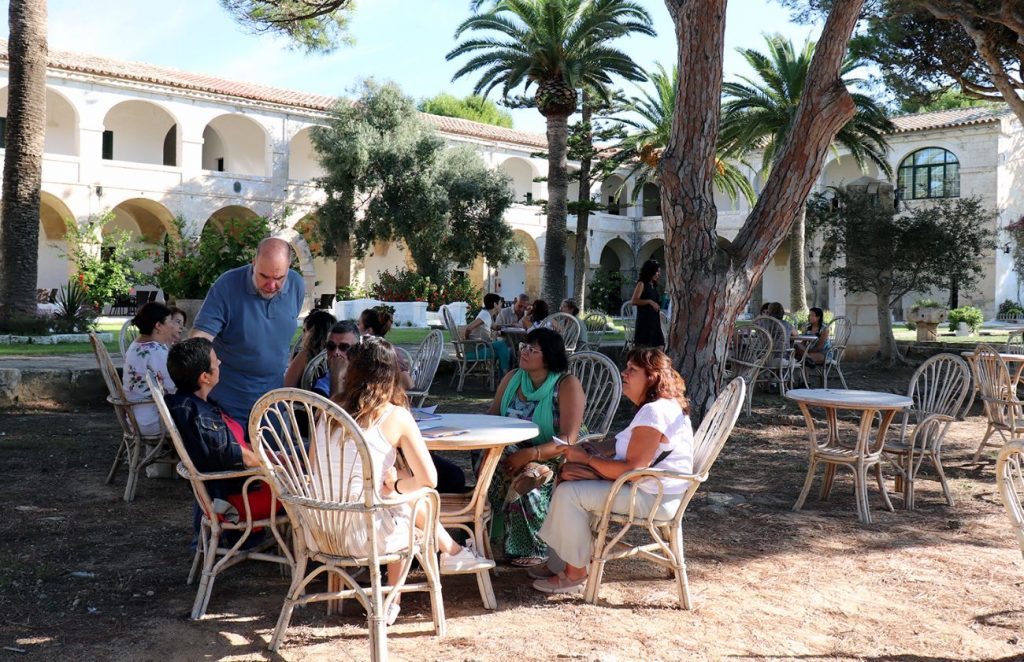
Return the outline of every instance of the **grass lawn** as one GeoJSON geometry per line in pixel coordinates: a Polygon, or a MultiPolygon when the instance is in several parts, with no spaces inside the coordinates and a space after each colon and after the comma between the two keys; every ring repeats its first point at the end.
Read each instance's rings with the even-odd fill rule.
{"type": "MultiPolygon", "coordinates": [[[[948,325],[940,325],[938,329],[938,342],[962,344],[972,347],[979,343],[987,343],[995,345],[1003,344],[1007,341],[1008,333],[1004,331],[991,331],[983,330],[978,334],[973,334],[966,336],[957,336],[949,330],[948,325]]],[[[917,330],[908,330],[904,324],[895,324],[893,329],[894,336],[897,341],[917,341],[917,330]]]]}

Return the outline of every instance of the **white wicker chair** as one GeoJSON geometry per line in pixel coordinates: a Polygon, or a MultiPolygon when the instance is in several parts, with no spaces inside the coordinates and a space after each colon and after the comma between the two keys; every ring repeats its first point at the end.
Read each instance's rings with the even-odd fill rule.
{"type": "Polygon", "coordinates": [[[106,480],[107,485],[113,481],[121,464],[127,463],[128,475],[123,496],[124,501],[129,502],[134,500],[140,475],[146,466],[163,459],[169,454],[170,448],[165,434],[153,435],[142,435],[133,411],[134,406],[142,404],[152,404],[154,400],[129,401],[125,393],[121,379],[104,344],[94,332],[90,332],[90,338],[99,366],[100,371],[109,392],[107,400],[112,406],[116,417],[122,430],[122,438],[106,480]],[[143,455],[144,448],[147,444],[153,447],[151,451],[143,455]]]}
{"type": "Polygon", "coordinates": [[[1012,525],[1022,554],[1024,556],[1024,441],[1012,441],[1003,446],[999,453],[996,466],[997,489],[1012,525]]]}
{"type": "Polygon", "coordinates": [[[842,371],[841,362],[852,333],[852,323],[847,317],[835,317],[830,324],[829,340],[830,344],[829,348],[825,353],[825,361],[821,369],[824,388],[828,388],[828,379],[831,371],[835,370],[839,377],[844,389],[848,388],[842,371]]]}
{"type": "Polygon", "coordinates": [[[730,344],[728,348],[722,377],[723,381],[730,381],[735,378],[739,377],[744,379],[747,385],[746,394],[745,411],[748,416],[752,413],[753,386],[758,375],[764,367],[772,353],[772,338],[770,333],[761,326],[748,325],[742,326],[737,326],[734,330],[730,344]]]}
{"type": "Polygon", "coordinates": [[[622,396],[622,381],[620,373],[614,362],[604,355],[596,352],[577,352],[569,358],[569,372],[577,377],[581,382],[586,398],[583,416],[583,422],[588,434],[578,441],[604,438],[608,433],[622,396]]]}
{"type": "Polygon", "coordinates": [[[780,395],[784,396],[787,388],[791,382],[793,373],[796,363],[793,357],[794,352],[789,336],[786,332],[786,327],[776,318],[768,316],[760,316],[754,319],[754,325],[768,332],[771,337],[771,352],[757,376],[756,382],[774,384],[778,386],[780,395]]]}
{"type": "Polygon", "coordinates": [[[118,337],[119,349],[122,357],[125,357],[127,350],[130,345],[140,334],[139,329],[135,326],[131,320],[127,320],[122,326],[119,332],[118,337]]]}
{"type": "Polygon", "coordinates": [[[622,355],[624,355],[632,348],[634,344],[636,320],[636,306],[628,301],[623,303],[620,309],[620,314],[624,330],[624,343],[622,349],[622,355]]]}
{"type": "Polygon", "coordinates": [[[578,351],[599,351],[602,343],[603,337],[608,328],[608,319],[605,314],[596,312],[590,312],[582,319],[582,324],[586,331],[586,342],[578,347],[578,351]]]}
{"type": "MultiPolygon", "coordinates": [[[[254,520],[250,511],[248,493],[250,486],[258,482],[269,483],[257,467],[206,473],[198,471],[190,457],[164,399],[163,389],[150,374],[147,380],[162,422],[180,459],[177,470],[181,476],[189,481],[196,500],[203,514],[200,530],[200,537],[187,582],[190,586],[194,582],[202,560],[202,574],[191,614],[192,619],[200,619],[205,615],[216,578],[223,571],[241,562],[248,560],[278,563],[292,570],[294,559],[278,528],[288,526],[287,516],[282,513],[254,520]],[[206,483],[228,479],[245,479],[240,491],[243,495],[244,511],[239,513],[239,522],[222,521],[214,515],[214,504],[206,483]],[[269,527],[273,537],[249,549],[242,549],[254,528],[269,527]],[[225,531],[238,531],[241,535],[231,547],[221,547],[221,537],[225,531]],[[276,554],[266,551],[275,546],[283,553],[276,554]]],[[[271,497],[270,514],[278,511],[277,500],[271,497]]]]}
{"type": "Polygon", "coordinates": [[[670,318],[667,313],[663,310],[659,310],[659,317],[662,334],[667,346],[669,336],[670,328],[670,318]]]}
{"type": "Polygon", "coordinates": [[[545,325],[559,333],[562,336],[567,354],[571,354],[576,351],[580,336],[582,327],[579,319],[572,315],[567,313],[556,313],[549,316],[544,322],[545,325]]]}
{"type": "Polygon", "coordinates": [[[884,444],[883,453],[897,471],[897,489],[902,491],[906,510],[913,510],[915,499],[914,481],[921,465],[927,457],[931,462],[941,484],[948,506],[954,506],[954,500],[941,463],[941,446],[950,426],[960,413],[971,386],[970,369],[966,361],[952,354],[939,354],[930,358],[919,367],[911,378],[908,395],[914,402],[913,406],[904,412],[899,439],[884,444]]]}
{"type": "Polygon", "coordinates": [[[319,379],[329,372],[327,351],[322,351],[307,362],[307,364],[300,379],[300,387],[304,390],[310,391],[319,379]]]}
{"type": "MultiPolygon", "coordinates": [[[[649,468],[626,472],[615,481],[605,503],[603,514],[593,523],[596,535],[585,593],[586,601],[597,603],[605,562],[612,560],[637,556],[649,560],[672,570],[677,586],[680,607],[692,609],[685,563],[682,524],[682,519],[688,504],[701,484],[707,480],[711,468],[732,431],[744,401],[746,385],[743,379],[735,379],[722,391],[694,434],[693,474],[685,474],[649,468]],[[640,516],[634,512],[636,495],[640,481],[656,479],[661,486],[660,478],[686,479],[690,482],[672,518],[661,520],[648,516],[640,516]],[[630,505],[628,514],[611,513],[611,506],[619,492],[624,489],[630,490],[630,505]],[[634,527],[644,529],[655,541],[644,545],[634,545],[626,540],[627,533],[634,527]],[[612,536],[609,525],[615,525],[618,529],[612,536]]],[[[651,513],[656,513],[663,496],[661,487],[651,508],[651,513]]]]}
{"type": "Polygon", "coordinates": [[[994,432],[998,432],[1006,443],[1024,435],[1024,404],[1017,397],[1016,386],[1005,363],[993,346],[986,344],[979,344],[976,349],[972,367],[974,379],[978,386],[984,410],[988,423],[985,434],[972,459],[977,462],[988,441],[994,432]]]}
{"type": "Polygon", "coordinates": [[[328,601],[329,614],[346,598],[356,598],[368,614],[372,660],[387,660],[386,611],[401,593],[422,591],[430,593],[434,630],[443,637],[445,625],[435,537],[439,500],[436,491],[426,488],[385,498],[379,492],[373,462],[358,424],[341,408],[321,396],[296,389],[273,390],[255,403],[249,423],[250,437],[292,524],[295,571],[268,649],[278,650],[295,607],[318,601],[328,601]],[[408,542],[402,549],[389,552],[378,547],[376,515],[383,509],[407,505],[411,509],[408,542]],[[401,570],[384,586],[379,566],[401,561],[401,570]],[[328,574],[327,592],[306,594],[307,587],[320,575],[328,574]],[[419,562],[426,576],[425,581],[410,584],[406,581],[414,560],[419,562]],[[364,589],[351,573],[352,569],[367,568],[371,586],[364,589]],[[317,421],[313,431],[304,439],[298,420],[304,415],[307,421],[317,421]],[[426,527],[421,531],[411,524],[422,511],[426,527]]]}
{"type": "Polygon", "coordinates": [[[458,377],[458,384],[457,391],[461,393],[463,389],[465,378],[473,374],[475,370],[480,369],[487,378],[488,387],[494,389],[495,355],[488,342],[476,340],[464,340],[460,334],[460,329],[447,305],[442,305],[439,312],[451,339],[457,365],[453,380],[458,377]]]}
{"type": "Polygon", "coordinates": [[[1010,354],[1024,354],[1024,332],[1020,331],[1014,331],[1009,334],[1006,342],[1003,347],[1002,352],[1010,354]]]}
{"type": "Polygon", "coordinates": [[[422,407],[428,395],[437,372],[444,346],[443,334],[438,330],[432,330],[421,342],[415,357],[411,365],[411,374],[414,383],[412,388],[406,393],[412,402],[413,406],[422,407]]]}

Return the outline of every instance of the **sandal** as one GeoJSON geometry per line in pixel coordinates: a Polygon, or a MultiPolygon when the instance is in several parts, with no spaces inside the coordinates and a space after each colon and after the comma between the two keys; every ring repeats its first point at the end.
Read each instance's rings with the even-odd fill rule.
{"type": "Polygon", "coordinates": [[[519,557],[511,559],[510,564],[515,567],[522,568],[529,568],[544,564],[547,562],[547,558],[532,556],[526,557],[519,557]]]}

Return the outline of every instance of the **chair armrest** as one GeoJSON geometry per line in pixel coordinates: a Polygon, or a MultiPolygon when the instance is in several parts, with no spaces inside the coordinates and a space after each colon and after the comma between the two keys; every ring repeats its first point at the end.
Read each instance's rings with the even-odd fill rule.
{"type": "Polygon", "coordinates": [[[659,490],[651,507],[648,519],[653,521],[653,516],[657,511],[664,496],[664,485],[660,479],[664,478],[686,480],[691,480],[701,483],[707,480],[708,472],[699,475],[648,468],[626,471],[614,482],[605,501],[600,522],[601,529],[606,528],[611,514],[611,507],[619,493],[627,482],[632,482],[630,503],[628,515],[631,519],[635,517],[634,509],[636,492],[644,479],[657,479],[659,490]]]}
{"type": "Polygon", "coordinates": [[[234,470],[214,472],[197,472],[192,478],[202,482],[227,479],[244,478],[258,476],[267,479],[262,469],[253,467],[240,470],[234,470]]]}
{"type": "Polygon", "coordinates": [[[148,404],[155,404],[155,400],[151,398],[141,399],[143,400],[132,401],[125,399],[123,400],[112,395],[108,395],[107,402],[112,405],[132,406],[148,404]]]}
{"type": "Polygon", "coordinates": [[[915,426],[908,442],[909,450],[911,454],[919,448],[924,449],[928,441],[931,440],[933,444],[941,440],[945,435],[951,423],[955,420],[953,417],[942,414],[930,414],[918,423],[915,426]]]}

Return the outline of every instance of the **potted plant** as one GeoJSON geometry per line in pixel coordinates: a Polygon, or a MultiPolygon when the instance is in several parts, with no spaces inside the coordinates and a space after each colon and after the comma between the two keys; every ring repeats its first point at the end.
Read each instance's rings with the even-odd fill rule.
{"type": "Polygon", "coordinates": [[[917,333],[917,340],[921,342],[937,340],[937,326],[948,319],[948,311],[945,306],[932,299],[919,299],[910,309],[907,315],[907,319],[916,325],[917,333]]]}
{"type": "Polygon", "coordinates": [[[977,332],[980,328],[984,320],[983,314],[981,310],[975,307],[969,306],[965,306],[949,311],[948,317],[950,329],[955,332],[957,336],[966,336],[977,332]]]}

